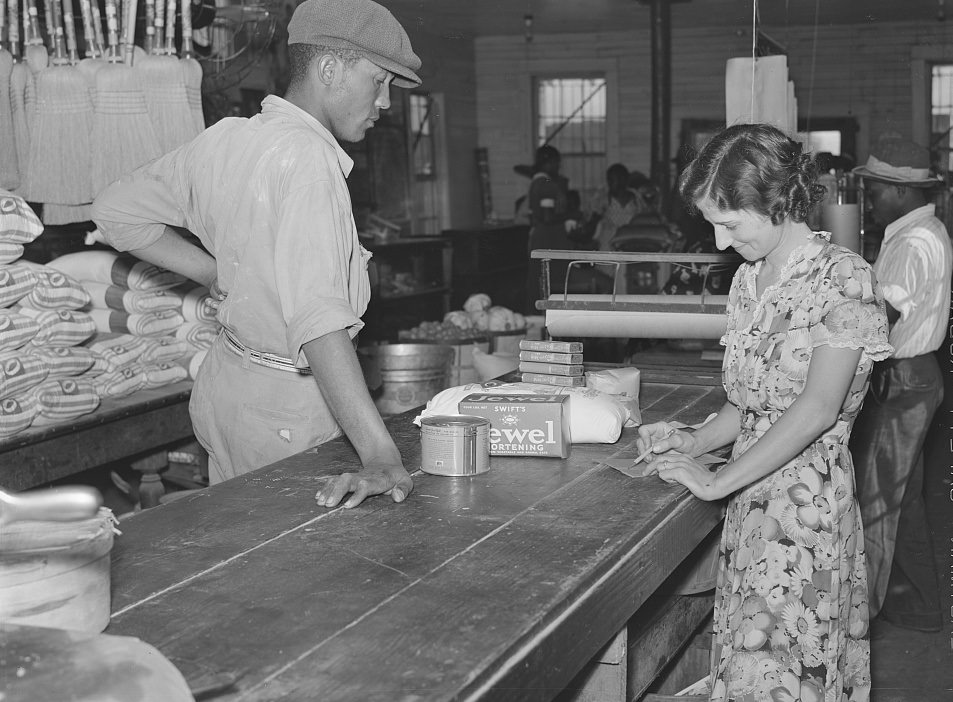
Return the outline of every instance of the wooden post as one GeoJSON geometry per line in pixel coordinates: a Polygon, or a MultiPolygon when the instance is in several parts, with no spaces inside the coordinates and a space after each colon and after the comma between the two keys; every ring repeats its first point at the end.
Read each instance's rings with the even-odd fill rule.
{"type": "Polygon", "coordinates": [[[651,123],[651,179],[659,188],[661,201],[660,207],[663,212],[668,210],[671,188],[670,136],[671,130],[671,14],[670,5],[681,0],[638,0],[643,4],[650,5],[652,94],[651,123]]]}

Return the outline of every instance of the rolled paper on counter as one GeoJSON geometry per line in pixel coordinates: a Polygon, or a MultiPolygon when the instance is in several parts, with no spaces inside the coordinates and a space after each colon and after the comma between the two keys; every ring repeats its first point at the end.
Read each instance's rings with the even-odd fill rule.
{"type": "MultiPolygon", "coordinates": [[[[720,339],[727,329],[727,316],[723,310],[728,296],[705,296],[704,300],[714,308],[710,312],[698,310],[703,298],[699,296],[667,295],[655,295],[643,296],[628,295],[616,297],[618,302],[629,303],[636,308],[641,302],[653,308],[662,303],[672,311],[643,310],[607,311],[589,309],[545,310],[546,327],[550,335],[556,337],[647,338],[670,339],[720,339]]],[[[582,306],[588,300],[599,302],[609,300],[609,295],[570,295],[569,300],[582,306]]],[[[553,295],[549,298],[554,301],[561,300],[563,295],[553,295]]]]}
{"type": "Polygon", "coordinates": [[[844,247],[856,253],[860,253],[861,247],[860,243],[861,215],[860,205],[856,203],[845,203],[841,204],[826,204],[821,207],[821,225],[822,229],[831,233],[831,242],[844,247]]]}

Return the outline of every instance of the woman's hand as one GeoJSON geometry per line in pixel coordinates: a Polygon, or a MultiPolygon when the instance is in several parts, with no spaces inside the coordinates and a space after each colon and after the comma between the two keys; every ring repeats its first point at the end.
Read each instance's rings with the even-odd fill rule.
{"type": "Polygon", "coordinates": [[[687,455],[680,453],[672,453],[656,457],[645,469],[643,475],[657,474],[664,481],[668,483],[677,483],[687,487],[697,498],[707,501],[717,500],[725,496],[716,484],[716,474],[687,455]]]}
{"type": "Polygon", "coordinates": [[[639,454],[643,453],[651,448],[654,454],[659,454],[672,450],[691,455],[695,455],[697,442],[693,434],[689,432],[678,430],[668,422],[660,422],[652,424],[641,425],[638,430],[639,435],[637,446],[639,454]]]}

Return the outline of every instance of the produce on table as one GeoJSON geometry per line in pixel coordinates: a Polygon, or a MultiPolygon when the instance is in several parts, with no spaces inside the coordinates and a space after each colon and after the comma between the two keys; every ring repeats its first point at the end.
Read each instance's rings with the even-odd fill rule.
{"type": "Polygon", "coordinates": [[[401,331],[399,338],[409,340],[456,341],[487,337],[489,332],[496,332],[522,330],[526,328],[526,321],[523,315],[501,306],[493,306],[489,295],[479,293],[470,296],[465,302],[462,310],[449,311],[441,322],[425,321],[409,330],[401,331]]]}

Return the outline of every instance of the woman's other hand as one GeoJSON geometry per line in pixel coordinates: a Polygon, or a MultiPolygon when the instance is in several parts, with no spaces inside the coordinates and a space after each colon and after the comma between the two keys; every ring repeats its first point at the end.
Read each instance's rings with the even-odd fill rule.
{"type": "Polygon", "coordinates": [[[647,466],[643,474],[647,475],[656,474],[664,481],[671,484],[678,483],[689,489],[695,497],[707,501],[717,500],[725,496],[721,492],[716,484],[716,478],[717,474],[687,455],[680,453],[670,453],[656,458],[647,466]]]}
{"type": "Polygon", "coordinates": [[[659,454],[674,450],[690,455],[695,455],[696,441],[692,433],[680,430],[666,422],[659,422],[640,426],[638,430],[639,436],[637,443],[637,448],[640,455],[651,448],[654,454],[659,454]]]}

